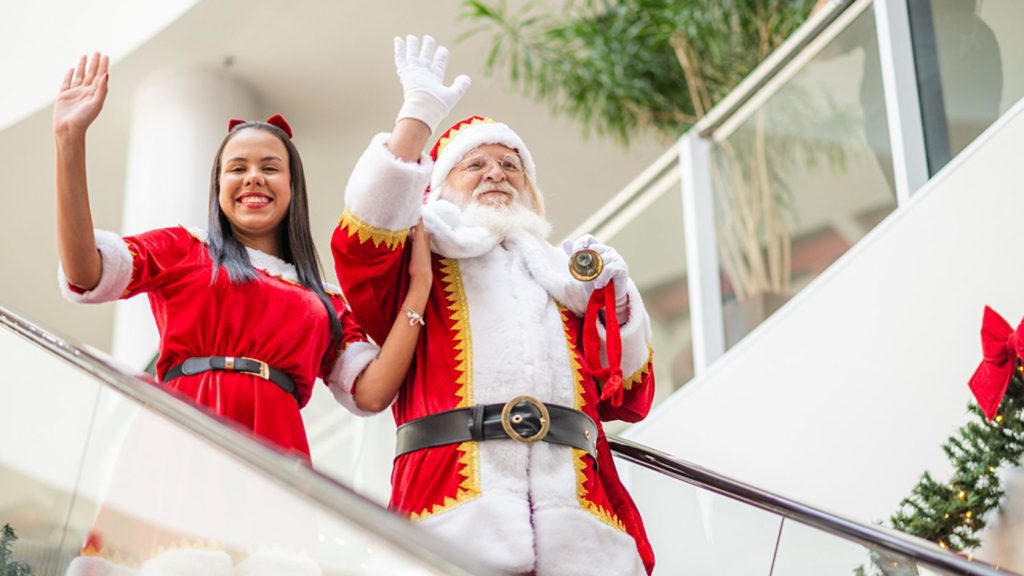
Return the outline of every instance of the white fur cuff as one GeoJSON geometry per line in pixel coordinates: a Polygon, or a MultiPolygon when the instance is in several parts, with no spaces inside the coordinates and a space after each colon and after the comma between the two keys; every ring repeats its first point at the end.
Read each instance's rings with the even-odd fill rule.
{"type": "Polygon", "coordinates": [[[234,576],[322,576],[323,572],[317,563],[305,556],[278,551],[261,551],[249,556],[235,567],[234,576]]]}
{"type": "Polygon", "coordinates": [[[345,197],[347,210],[359,219],[373,227],[390,231],[407,230],[419,221],[423,195],[429,180],[433,164],[429,156],[423,155],[417,163],[405,162],[395,156],[386,146],[391,134],[383,133],[375,136],[356,164],[346,188],[345,197]]]}
{"type": "Polygon", "coordinates": [[[126,243],[119,235],[111,232],[97,229],[94,233],[96,245],[101,256],[102,268],[100,281],[96,287],[83,293],[72,292],[62,265],[58,266],[58,277],[62,295],[68,300],[78,303],[97,303],[108,302],[120,299],[131,281],[134,261],[126,243]]]}
{"type": "Polygon", "coordinates": [[[65,572],[65,576],[138,576],[138,570],[117,564],[98,556],[80,556],[73,559],[65,572]]]}
{"type": "Polygon", "coordinates": [[[357,407],[352,391],[356,380],[366,368],[380,354],[380,348],[371,342],[356,342],[349,345],[335,363],[326,383],[337,401],[355,415],[364,417],[376,414],[357,407]]]}

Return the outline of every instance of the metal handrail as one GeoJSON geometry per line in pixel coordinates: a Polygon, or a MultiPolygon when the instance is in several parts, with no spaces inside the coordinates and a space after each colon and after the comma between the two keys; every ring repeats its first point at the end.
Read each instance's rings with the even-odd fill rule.
{"type": "Polygon", "coordinates": [[[970,560],[942,549],[927,541],[885,528],[868,524],[817,508],[798,501],[745,483],[625,439],[610,436],[608,439],[613,453],[623,459],[675,479],[837,536],[860,544],[873,550],[897,554],[932,569],[973,576],[1017,576],[978,560],[970,560]]]}
{"type": "Polygon", "coordinates": [[[461,552],[450,543],[396,515],[337,481],[310,468],[304,460],[279,452],[212,418],[186,402],[179,400],[145,379],[144,375],[131,373],[104,355],[49,332],[0,305],[0,324],[60,358],[87,372],[106,385],[192,433],[227,455],[256,470],[265,477],[318,505],[323,509],[358,525],[367,532],[436,570],[441,574],[466,576],[483,575],[501,576],[505,573],[461,552]]]}

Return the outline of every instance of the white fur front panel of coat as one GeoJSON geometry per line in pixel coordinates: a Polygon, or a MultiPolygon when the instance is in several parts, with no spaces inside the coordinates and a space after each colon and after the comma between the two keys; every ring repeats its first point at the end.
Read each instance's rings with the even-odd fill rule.
{"type": "MultiPolygon", "coordinates": [[[[434,250],[444,256],[446,251],[458,257],[468,312],[472,355],[472,403],[503,403],[516,396],[527,394],[545,402],[578,408],[569,348],[558,302],[581,314],[586,302],[582,285],[568,274],[566,255],[540,238],[520,236],[499,243],[479,228],[460,227],[450,213],[443,223],[432,210],[451,211],[442,201],[424,206],[424,217],[434,250]]],[[[485,560],[514,572],[536,571],[538,575],[595,574],[646,574],[631,536],[608,525],[580,507],[572,448],[546,443],[527,444],[505,441],[486,441],[479,444],[481,497],[422,521],[422,525],[456,541],[461,548],[478,553],[485,560]]]]}

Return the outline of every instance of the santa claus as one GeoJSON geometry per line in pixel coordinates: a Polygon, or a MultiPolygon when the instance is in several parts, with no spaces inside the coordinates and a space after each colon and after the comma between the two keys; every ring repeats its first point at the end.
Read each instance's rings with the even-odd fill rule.
{"type": "Polygon", "coordinates": [[[654,558],[637,510],[618,477],[600,421],[636,421],[647,415],[654,391],[650,321],[621,255],[587,235],[559,249],[546,240],[550,230],[532,156],[524,141],[509,126],[481,116],[469,117],[444,132],[427,156],[423,152],[432,132],[470,85],[465,75],[443,84],[448,52],[429,37],[395,39],[397,69],[406,94],[394,131],[377,135],[357,163],[346,190],[346,209],[331,241],[339,279],[358,320],[374,339],[383,338],[398,316],[423,325],[413,365],[396,397],[356,405],[369,413],[390,406],[399,428],[390,507],[510,572],[544,575],[643,574],[652,571],[654,558]],[[409,276],[408,231],[421,220],[429,234],[433,273],[432,291],[422,312],[401,307],[409,276]],[[616,324],[605,327],[603,315],[593,320],[600,358],[584,354],[584,318],[592,292],[613,285],[616,324]],[[604,269],[595,280],[581,281],[570,275],[568,253],[590,248],[603,259],[604,269]],[[620,356],[621,376],[597,377],[589,367],[620,356]],[[618,335],[612,355],[605,329],[618,335]]]}

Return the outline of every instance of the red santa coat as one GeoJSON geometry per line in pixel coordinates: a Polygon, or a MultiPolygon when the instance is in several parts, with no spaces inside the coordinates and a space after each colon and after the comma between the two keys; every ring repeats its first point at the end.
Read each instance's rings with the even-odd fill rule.
{"type": "MultiPolygon", "coordinates": [[[[620,407],[600,402],[596,384],[582,372],[581,319],[588,299],[583,285],[569,276],[566,255],[540,238],[519,232],[500,242],[487,230],[462,225],[457,207],[439,200],[422,207],[419,200],[430,174],[431,162],[426,156],[417,164],[401,162],[386,149],[387,134],[377,136],[357,164],[346,193],[347,209],[333,237],[332,248],[341,285],[360,322],[375,340],[385,336],[400,309],[408,284],[409,251],[405,250],[408,230],[422,216],[431,237],[433,288],[423,315],[426,323],[418,343],[414,364],[392,408],[397,425],[438,412],[483,403],[502,403],[521,394],[579,409],[595,420],[640,420],[648,412],[654,392],[649,321],[635,285],[629,284],[629,321],[621,327],[626,395],[620,407]]],[[[598,438],[598,466],[581,450],[547,443],[523,444],[512,441],[467,442],[422,450],[397,457],[393,470],[391,506],[508,571],[543,574],[642,574],[653,569],[653,555],[636,507],[618,479],[603,429],[598,438]]]]}
{"type": "Polygon", "coordinates": [[[126,238],[100,230],[94,232],[103,263],[102,280],[93,290],[84,292],[69,285],[61,269],[61,285],[68,300],[95,304],[147,292],[160,337],[157,373],[162,379],[167,370],[194,356],[241,356],[259,359],[290,375],[296,385],[298,400],[275,384],[244,372],[210,371],[169,381],[165,386],[283,448],[309,457],[308,443],[299,409],[309,401],[315,379],[322,378],[346,407],[357,412],[350,393],[354,380],[380,350],[365,337],[338,290],[328,292],[343,327],[342,345],[332,345],[327,312],[315,294],[298,283],[294,265],[259,251],[248,248],[249,259],[257,270],[257,279],[246,284],[232,284],[223,269],[211,286],[212,265],[204,231],[179,227],[155,230],[126,238]]]}

